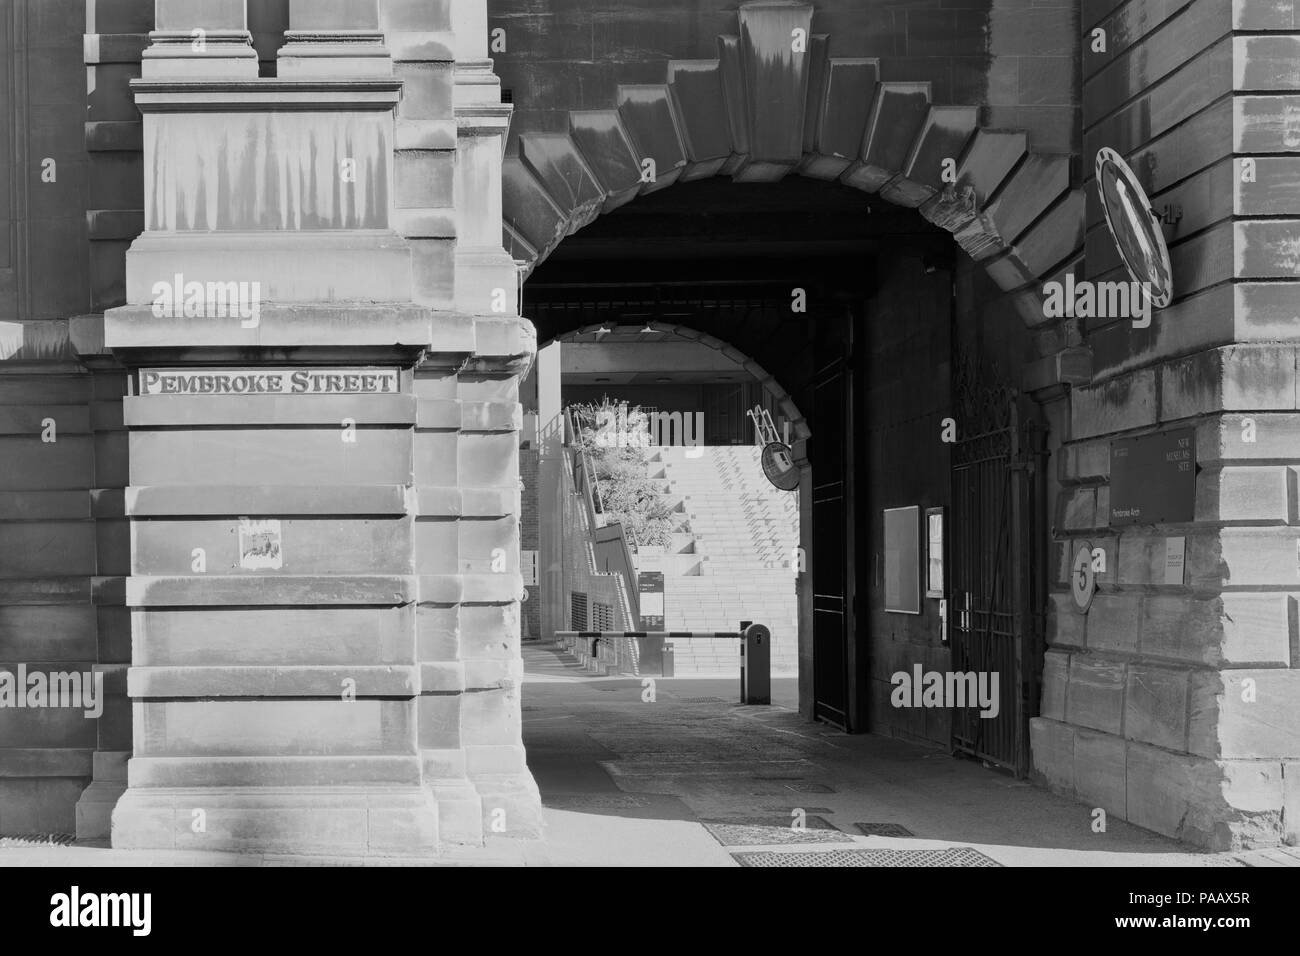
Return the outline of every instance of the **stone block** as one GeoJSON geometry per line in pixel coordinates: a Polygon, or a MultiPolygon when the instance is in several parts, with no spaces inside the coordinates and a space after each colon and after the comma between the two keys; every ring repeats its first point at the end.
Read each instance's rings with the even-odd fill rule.
{"type": "Polygon", "coordinates": [[[1097,526],[1098,518],[1096,495],[1096,488],[1076,488],[1068,492],[1062,492],[1058,498],[1058,511],[1057,527],[1067,531],[1077,531],[1090,530],[1097,526]]]}
{"type": "Polygon", "coordinates": [[[135,485],[201,485],[246,483],[249,476],[257,476],[257,484],[296,484],[305,473],[326,484],[405,484],[411,480],[411,443],[407,432],[395,429],[358,429],[356,443],[343,442],[339,428],[299,428],[290,432],[273,429],[237,429],[182,432],[132,432],[130,439],[131,483],[135,485]]]}
{"type": "Polygon", "coordinates": [[[1104,808],[1108,813],[1125,817],[1127,810],[1125,741],[1115,735],[1094,733],[1081,729],[1075,733],[1075,789],[1077,798],[1090,806],[1104,808]]]}
{"type": "Polygon", "coordinates": [[[1118,735],[1122,728],[1124,677],[1124,664],[1099,658],[1076,655],[1071,658],[1067,704],[1067,721],[1074,725],[1091,728],[1118,735]]]}
{"type": "Polygon", "coordinates": [[[461,745],[461,712],[463,693],[439,693],[420,696],[418,703],[419,743],[421,750],[458,749],[461,745]]]}
{"type": "Polygon", "coordinates": [[[1178,751],[1184,750],[1187,730],[1187,703],[1189,675],[1186,670],[1134,664],[1128,668],[1125,693],[1125,737],[1178,751]]]}
{"type": "Polygon", "coordinates": [[[1265,663],[1286,665],[1300,663],[1292,660],[1290,642],[1294,622],[1300,617],[1297,613],[1295,597],[1274,593],[1253,594],[1241,592],[1226,592],[1221,597],[1223,609],[1223,636],[1222,657],[1224,662],[1231,664],[1265,663]]]}
{"type": "Polygon", "coordinates": [[[1142,595],[1122,592],[1096,593],[1086,618],[1087,644],[1090,650],[1130,653],[1136,649],[1141,617],[1142,595]]]}
{"type": "Polygon", "coordinates": [[[1091,441],[1071,444],[1062,448],[1058,454],[1060,466],[1059,475],[1062,480],[1069,481],[1105,480],[1109,478],[1110,470],[1110,446],[1108,441],[1091,441]]]}
{"type": "Polygon", "coordinates": [[[1292,759],[1300,752],[1300,710],[1293,705],[1300,696],[1300,671],[1289,670],[1235,670],[1216,672],[1193,672],[1190,685],[1188,751],[1203,757],[1233,759],[1249,758],[1292,759]]]}
{"type": "Polygon", "coordinates": [[[1148,595],[1144,603],[1140,649],[1144,656],[1169,658],[1204,664],[1288,664],[1290,660],[1290,596],[1272,593],[1226,592],[1218,597],[1205,598],[1188,595],[1148,595]]]}
{"type": "Polygon", "coordinates": [[[395,194],[394,202],[397,209],[419,209],[445,208],[453,206],[454,153],[448,151],[426,150],[403,150],[394,155],[395,194]]]}
{"type": "Polygon", "coordinates": [[[1079,387],[1073,390],[1071,396],[1071,438],[1077,440],[1155,424],[1157,399],[1155,370],[1149,369],[1118,377],[1099,385],[1079,387]]]}
{"type": "Polygon", "coordinates": [[[1202,664],[1213,664],[1220,661],[1224,619],[1221,598],[1204,598],[1183,594],[1149,594],[1143,603],[1139,649],[1143,657],[1168,658],[1202,664]]]}
{"type": "Polygon", "coordinates": [[[88,782],[88,778],[20,778],[0,777],[0,836],[21,835],[46,835],[54,833],[70,834],[75,832],[75,807],[78,797],[88,782]]]}
{"type": "Polygon", "coordinates": [[[1061,651],[1050,650],[1045,653],[1042,680],[1042,697],[1040,710],[1043,717],[1055,721],[1065,720],[1070,654],[1061,651]]]}
{"type": "Polygon", "coordinates": [[[1086,617],[1075,612],[1072,595],[1053,592],[1049,597],[1047,628],[1047,637],[1049,645],[1083,648],[1086,644],[1085,630],[1086,626],[1086,617]]]}
{"type": "Polygon", "coordinates": [[[1292,410],[1296,408],[1296,367],[1295,350],[1273,346],[1241,345],[1218,348],[1167,363],[1161,371],[1161,421],[1170,421],[1223,410],[1292,410]]]}
{"type": "Polygon", "coordinates": [[[206,667],[229,665],[270,666],[285,664],[324,665],[409,663],[414,661],[413,606],[398,607],[270,608],[158,609],[134,612],[136,645],[134,663],[139,666],[206,667]]]}
{"type": "Polygon", "coordinates": [[[1038,717],[1030,720],[1030,734],[1031,756],[1033,770],[1049,788],[1072,795],[1075,787],[1075,729],[1066,724],[1044,717],[1038,717]]]}
{"type": "Polygon", "coordinates": [[[1288,516],[1289,496],[1287,468],[1272,466],[1226,466],[1219,470],[1204,470],[1197,476],[1195,515],[1197,522],[1238,521],[1286,521],[1288,516]]]}
{"type": "Polygon", "coordinates": [[[1187,579],[1189,585],[1204,587],[1266,585],[1294,586],[1297,581],[1297,535],[1294,529],[1250,528],[1228,528],[1220,531],[1216,548],[1211,545],[1202,549],[1189,548],[1187,579]]]}
{"type": "Polygon", "coordinates": [[[462,742],[466,745],[506,746],[518,740],[520,721],[518,689],[516,685],[508,687],[467,692],[462,698],[461,731],[462,742]]]}
{"type": "Polygon", "coordinates": [[[533,839],[541,836],[544,828],[540,795],[532,777],[526,772],[515,774],[473,776],[472,781],[482,800],[483,830],[486,837],[491,838],[495,836],[519,839],[533,839]]]}
{"type": "Polygon", "coordinates": [[[1232,850],[1259,843],[1277,843],[1281,836],[1281,764],[1208,760],[1185,754],[1179,754],[1137,743],[1129,743],[1127,764],[1128,820],[1134,824],[1213,850],[1232,850]]]}
{"type": "Polygon", "coordinates": [[[411,710],[406,700],[344,699],[334,700],[277,700],[259,699],[243,701],[205,700],[151,701],[136,704],[136,756],[214,756],[223,755],[268,756],[279,754],[324,755],[342,753],[399,753],[414,750],[415,736],[411,710]]]}

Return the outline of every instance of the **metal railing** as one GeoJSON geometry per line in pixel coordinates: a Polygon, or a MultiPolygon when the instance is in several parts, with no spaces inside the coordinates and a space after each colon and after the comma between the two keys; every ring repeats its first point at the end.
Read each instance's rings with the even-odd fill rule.
{"type": "Polygon", "coordinates": [[[631,550],[621,523],[607,521],[603,513],[598,477],[592,459],[584,444],[580,440],[579,423],[572,408],[565,408],[563,415],[564,429],[563,444],[570,455],[571,472],[575,489],[582,501],[593,555],[605,550],[602,545],[613,545],[617,554],[614,563],[619,566],[605,572],[619,575],[624,585],[619,590],[625,616],[633,624],[640,625],[640,602],[631,550]],[[604,537],[597,530],[605,532],[604,537]]]}

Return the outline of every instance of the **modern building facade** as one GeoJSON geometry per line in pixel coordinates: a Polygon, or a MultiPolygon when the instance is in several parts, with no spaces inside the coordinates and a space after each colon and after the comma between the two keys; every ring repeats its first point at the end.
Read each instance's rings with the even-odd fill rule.
{"type": "MultiPolygon", "coordinates": [[[[965,752],[1145,827],[1212,848],[1295,841],[1300,810],[1300,696],[1296,245],[1300,26],[1277,0],[832,0],[532,2],[517,0],[0,0],[5,116],[0,261],[0,670],[102,680],[102,714],[25,699],[0,708],[0,832],[110,832],[115,845],[404,853],[539,830],[539,799],[520,740],[520,515],[557,461],[558,364],[534,360],[540,347],[632,323],[713,346],[745,370],[791,427],[800,480],[800,701],[807,717],[965,752]],[[1105,147],[1125,158],[1151,199],[1172,256],[1174,297],[1166,309],[1054,308],[1061,289],[1128,280],[1098,203],[1093,157],[1105,147]],[[896,674],[999,673],[999,716],[894,702],[896,674]]],[[[565,597],[543,535],[538,575],[543,632],[565,597]]]]}

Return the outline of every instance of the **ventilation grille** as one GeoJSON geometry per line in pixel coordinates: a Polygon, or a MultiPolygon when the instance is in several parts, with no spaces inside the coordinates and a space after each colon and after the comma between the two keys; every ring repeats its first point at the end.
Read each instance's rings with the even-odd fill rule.
{"type": "Polygon", "coordinates": [[[592,625],[592,630],[604,632],[614,630],[614,617],[612,605],[597,602],[593,602],[591,607],[592,625]]]}
{"type": "Polygon", "coordinates": [[[577,631],[588,631],[588,601],[586,593],[571,592],[570,630],[577,631]]]}

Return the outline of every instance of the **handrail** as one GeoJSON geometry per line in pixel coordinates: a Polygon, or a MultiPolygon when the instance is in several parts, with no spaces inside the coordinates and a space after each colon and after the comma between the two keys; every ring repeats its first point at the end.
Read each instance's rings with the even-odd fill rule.
{"type": "Polygon", "coordinates": [[[575,487],[583,501],[588,521],[590,544],[594,550],[597,543],[596,529],[616,530],[627,571],[626,575],[619,573],[619,577],[623,579],[623,587],[619,589],[623,599],[625,613],[631,623],[640,626],[639,593],[634,575],[635,566],[621,522],[609,522],[598,508],[599,498],[599,483],[591,456],[579,439],[579,426],[572,407],[565,407],[563,414],[565,428],[564,445],[572,450],[571,465],[575,487]]]}

